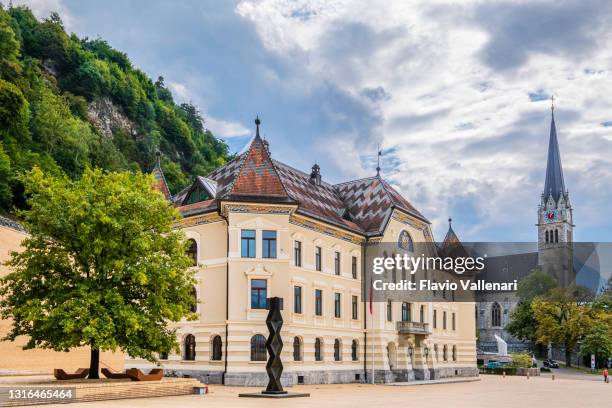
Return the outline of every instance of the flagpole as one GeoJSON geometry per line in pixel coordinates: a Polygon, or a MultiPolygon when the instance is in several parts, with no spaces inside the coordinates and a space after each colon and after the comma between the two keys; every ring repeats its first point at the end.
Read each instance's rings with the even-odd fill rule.
{"type": "Polygon", "coordinates": [[[370,313],[370,323],[372,331],[371,332],[371,343],[372,347],[371,354],[372,366],[371,370],[372,384],[374,384],[374,349],[375,351],[374,345],[373,330],[374,326],[373,315],[373,289],[372,282],[371,280],[370,295],[370,305],[369,309],[370,313]]]}

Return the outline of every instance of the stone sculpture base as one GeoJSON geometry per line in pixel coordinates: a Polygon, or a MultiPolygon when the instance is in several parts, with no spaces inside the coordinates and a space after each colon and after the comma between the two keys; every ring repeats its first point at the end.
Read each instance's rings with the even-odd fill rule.
{"type": "Polygon", "coordinates": [[[280,393],[272,393],[263,391],[256,393],[243,393],[239,394],[239,397],[256,398],[270,398],[274,399],[289,398],[306,397],[310,397],[310,393],[296,393],[284,391],[280,393]]]}

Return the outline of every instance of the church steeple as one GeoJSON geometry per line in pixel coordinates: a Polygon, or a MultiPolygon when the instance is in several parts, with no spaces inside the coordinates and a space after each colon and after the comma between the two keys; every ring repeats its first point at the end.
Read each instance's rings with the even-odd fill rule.
{"type": "Polygon", "coordinates": [[[547,163],[545,183],[540,205],[538,209],[538,264],[544,272],[555,278],[560,285],[568,285],[574,281],[573,254],[573,212],[565,186],[564,181],[554,115],[554,105],[551,105],[551,120],[547,163]]]}
{"type": "Polygon", "coordinates": [[[562,168],[560,152],[558,142],[554,114],[554,104],[551,107],[551,121],[547,163],[545,183],[543,193],[546,200],[551,193],[556,203],[559,199],[559,197],[565,193],[565,187],[562,168]]]}

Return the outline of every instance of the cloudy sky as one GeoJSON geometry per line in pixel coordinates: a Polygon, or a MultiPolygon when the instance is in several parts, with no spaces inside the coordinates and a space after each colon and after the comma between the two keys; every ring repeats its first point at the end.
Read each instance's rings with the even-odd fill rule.
{"type": "Polygon", "coordinates": [[[573,204],[576,241],[611,241],[612,221],[605,212],[612,201],[612,24],[612,2],[607,0],[573,1],[359,1],[330,0],[160,1],[103,1],[36,0],[26,2],[40,18],[58,10],[69,30],[81,36],[102,37],[116,48],[127,53],[134,64],[154,78],[162,74],[178,100],[193,101],[204,114],[208,126],[237,152],[252,138],[254,115],[262,117],[262,130],[270,142],[273,156],[307,172],[316,159],[327,182],[336,182],[374,175],[377,143],[383,147],[383,175],[432,221],[436,238],[443,239],[449,214],[462,240],[534,241],[536,212],[543,185],[550,120],[550,94],[555,94],[555,114],[567,187],[573,204]]]}

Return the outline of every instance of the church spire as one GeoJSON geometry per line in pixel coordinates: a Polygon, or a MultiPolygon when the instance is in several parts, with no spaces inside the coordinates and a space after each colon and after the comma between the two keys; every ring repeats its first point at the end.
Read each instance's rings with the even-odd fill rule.
{"type": "MultiPolygon", "coordinates": [[[[560,195],[565,193],[565,188],[562,168],[560,152],[557,137],[554,115],[554,105],[551,104],[551,122],[547,164],[544,191],[545,198],[547,198],[549,194],[552,194],[554,200],[558,201],[560,195]]],[[[550,99],[554,102],[554,96],[550,99]]]]}

